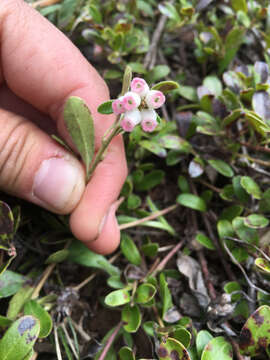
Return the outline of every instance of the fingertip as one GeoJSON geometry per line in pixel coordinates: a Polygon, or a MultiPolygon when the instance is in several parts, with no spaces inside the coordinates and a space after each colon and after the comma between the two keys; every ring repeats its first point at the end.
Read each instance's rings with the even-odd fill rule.
{"type": "Polygon", "coordinates": [[[111,253],[116,250],[119,245],[120,241],[120,231],[115,213],[122,201],[122,198],[111,205],[106,215],[104,216],[99,225],[99,229],[97,237],[95,240],[91,240],[91,237],[88,238],[85,231],[81,231],[79,227],[75,223],[76,227],[72,228],[72,221],[71,224],[71,228],[74,234],[79,240],[83,241],[86,246],[91,250],[97,253],[105,255],[111,253]]]}

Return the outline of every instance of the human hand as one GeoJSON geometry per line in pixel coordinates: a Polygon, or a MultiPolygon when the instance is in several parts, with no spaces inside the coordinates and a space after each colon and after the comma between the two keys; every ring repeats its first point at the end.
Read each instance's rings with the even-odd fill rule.
{"type": "Polygon", "coordinates": [[[75,46],[57,29],[22,0],[0,0],[0,34],[1,38],[0,87],[0,189],[60,214],[70,214],[70,226],[74,235],[81,240],[92,250],[104,254],[112,252],[119,244],[120,233],[115,216],[118,204],[116,200],[127,174],[127,170],[122,139],[118,135],[111,143],[104,161],[97,168],[90,182],[85,186],[85,172],[81,163],[72,155],[51,139],[47,132],[55,128],[63,139],[70,144],[70,139],[64,124],[62,113],[64,104],[69,96],[80,96],[87,103],[94,117],[96,136],[96,147],[99,147],[103,133],[113,123],[113,116],[104,116],[97,112],[98,105],[109,99],[108,90],[104,82],[75,46]]]}

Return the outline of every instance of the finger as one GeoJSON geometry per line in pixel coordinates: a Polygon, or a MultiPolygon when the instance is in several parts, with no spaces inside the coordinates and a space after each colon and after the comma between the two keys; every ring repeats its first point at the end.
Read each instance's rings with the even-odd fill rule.
{"type": "Polygon", "coordinates": [[[23,117],[35,123],[39,127],[47,133],[52,135],[53,134],[57,134],[56,124],[47,114],[43,114],[31,105],[23,100],[17,96],[4,84],[0,88],[0,108],[4,109],[8,111],[23,117]]]}
{"type": "Polygon", "coordinates": [[[60,147],[45,133],[32,123],[28,121],[23,117],[2,109],[0,109],[0,146],[1,150],[0,155],[0,189],[44,207],[52,211],[64,214],[69,213],[74,210],[80,200],[85,188],[84,179],[84,171],[79,161],[60,147]]]}
{"type": "Polygon", "coordinates": [[[110,145],[110,150],[106,156],[104,161],[97,167],[93,176],[85,191],[84,196],[75,210],[72,214],[70,220],[71,227],[75,235],[80,239],[85,242],[88,247],[93,250],[104,253],[110,253],[118,246],[120,239],[120,234],[115,216],[116,209],[115,203],[127,174],[126,164],[119,142],[123,140],[119,137],[114,139],[110,145]]]}
{"type": "Polygon", "coordinates": [[[2,75],[8,86],[15,94],[43,112],[48,114],[57,121],[59,127],[63,133],[63,127],[61,115],[63,106],[66,100],[70,95],[87,96],[87,102],[95,117],[98,129],[98,135],[108,126],[113,119],[109,117],[98,117],[96,109],[103,101],[107,100],[109,95],[106,85],[95,70],[81,54],[79,50],[55,27],[22,0],[1,0],[0,5],[1,62],[2,75]]]}
{"type": "MultiPolygon", "coordinates": [[[[97,144],[98,145],[105,130],[115,118],[97,114],[97,106],[108,99],[108,91],[106,86],[92,66],[82,57],[80,53],[68,40],[63,34],[21,0],[0,1],[1,52],[2,76],[14,93],[42,111],[48,114],[56,121],[60,134],[67,139],[66,129],[63,124],[62,112],[65,101],[71,95],[79,96],[85,99],[94,116],[97,144]]],[[[78,237],[88,241],[92,240],[95,232],[95,239],[98,233],[98,227],[112,203],[118,196],[123,180],[126,175],[126,165],[123,146],[120,138],[114,141],[118,151],[113,151],[113,146],[109,148],[106,161],[109,166],[118,169],[117,174],[113,171],[111,175],[110,184],[105,191],[105,185],[96,187],[98,180],[94,183],[94,178],[88,186],[82,200],[84,205],[81,209],[88,210],[88,214],[98,214],[93,217],[93,226],[88,227],[89,217],[83,216],[80,222],[75,214],[71,223],[72,230],[78,237]],[[90,199],[95,195],[95,199],[102,198],[102,205],[96,213],[96,203],[90,199]],[[109,157],[112,150],[113,155],[109,157]],[[80,228],[85,230],[80,232],[80,228]]],[[[108,179],[106,162],[95,170],[99,175],[96,179],[104,177],[108,179]]],[[[108,238],[108,242],[119,242],[118,237],[116,240],[108,238]]]]}

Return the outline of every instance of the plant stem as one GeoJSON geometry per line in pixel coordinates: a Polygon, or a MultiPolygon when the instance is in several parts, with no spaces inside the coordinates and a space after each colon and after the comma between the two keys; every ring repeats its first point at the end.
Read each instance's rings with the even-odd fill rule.
{"type": "Polygon", "coordinates": [[[121,230],[136,226],[137,226],[147,221],[153,220],[154,219],[158,217],[166,214],[172,211],[178,207],[179,205],[180,204],[176,204],[169,206],[169,207],[162,210],[157,211],[148,216],[141,219],[136,220],[132,222],[120,225],[119,228],[121,230]]]}
{"type": "Polygon", "coordinates": [[[46,7],[60,2],[63,0],[40,0],[38,1],[37,1],[31,4],[30,5],[35,8],[40,7],[46,7]]]}
{"type": "MultiPolygon", "coordinates": [[[[72,290],[78,291],[90,282],[96,277],[97,273],[98,272],[96,272],[92,274],[76,286],[72,288],[74,289],[72,290]]],[[[119,257],[121,253],[119,252],[115,254],[112,258],[108,260],[111,264],[119,257]]]]}
{"type": "Polygon", "coordinates": [[[183,240],[182,240],[168,253],[155,269],[151,275],[154,277],[157,273],[157,272],[162,271],[168,262],[174,255],[176,252],[180,250],[183,245],[185,241],[183,240]]]}
{"type": "MultiPolygon", "coordinates": [[[[56,265],[56,263],[53,263],[49,265],[48,266],[45,270],[43,274],[41,279],[36,287],[33,292],[31,299],[34,299],[38,297],[41,290],[48,278],[50,276],[56,265]]],[[[68,240],[64,248],[65,249],[66,249],[70,246],[71,242],[71,240],[68,240]]]]}
{"type": "Polygon", "coordinates": [[[122,321],[120,321],[110,336],[99,358],[99,360],[103,360],[105,359],[108,352],[117,335],[121,328],[123,324],[122,321]]]}
{"type": "Polygon", "coordinates": [[[105,134],[103,137],[101,146],[99,149],[92,165],[87,175],[87,182],[89,182],[98,164],[103,160],[103,156],[109,145],[112,139],[116,136],[122,132],[122,129],[118,123],[118,121],[116,121],[115,126],[110,133],[107,138],[105,134]]]}

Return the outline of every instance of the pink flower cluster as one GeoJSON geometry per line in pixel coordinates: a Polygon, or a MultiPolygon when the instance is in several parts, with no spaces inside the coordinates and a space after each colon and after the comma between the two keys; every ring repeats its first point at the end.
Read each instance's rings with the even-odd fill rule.
{"type": "Polygon", "coordinates": [[[155,90],[150,90],[148,85],[144,79],[136,77],[132,81],[130,86],[132,91],[129,91],[124,95],[117,99],[113,101],[112,106],[113,112],[117,115],[122,114],[121,125],[124,131],[131,132],[137,124],[141,124],[142,128],[145,132],[153,132],[158,124],[157,119],[157,114],[155,109],[159,108],[164,104],[165,100],[165,96],[161,91],[155,90]]]}

